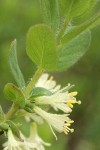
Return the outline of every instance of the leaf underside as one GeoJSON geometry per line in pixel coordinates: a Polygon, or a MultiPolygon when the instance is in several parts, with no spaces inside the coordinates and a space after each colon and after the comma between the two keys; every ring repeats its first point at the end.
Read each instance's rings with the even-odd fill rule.
{"type": "Polygon", "coordinates": [[[56,71],[63,71],[67,69],[77,62],[85,53],[89,47],[91,39],[91,32],[89,31],[88,31],[81,33],[81,34],[68,43],[63,46],[63,47],[59,49],[59,55],[58,70],[56,71]]]}
{"type": "Polygon", "coordinates": [[[16,49],[16,40],[14,40],[11,45],[10,53],[9,54],[9,63],[11,70],[12,73],[14,77],[16,82],[17,82],[18,86],[22,88],[23,87],[25,86],[25,83],[23,75],[19,67],[17,58],[16,49]]]}

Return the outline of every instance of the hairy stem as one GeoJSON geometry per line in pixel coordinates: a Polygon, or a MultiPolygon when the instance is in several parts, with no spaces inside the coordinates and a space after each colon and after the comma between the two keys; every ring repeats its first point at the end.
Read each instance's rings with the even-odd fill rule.
{"type": "Polygon", "coordinates": [[[69,8],[67,16],[66,16],[62,27],[57,37],[57,43],[60,44],[60,41],[62,37],[63,36],[66,29],[71,19],[70,12],[71,12],[74,1],[75,0],[72,0],[72,1],[69,8]]]}
{"type": "Polygon", "coordinates": [[[17,111],[19,107],[19,105],[14,103],[13,103],[10,109],[6,115],[6,118],[7,120],[12,118],[17,111]]]}
{"type": "Polygon", "coordinates": [[[63,25],[63,26],[60,31],[57,37],[57,43],[60,44],[61,37],[63,36],[67,26],[70,21],[70,19],[66,17],[64,22],[63,25]]]}
{"type": "Polygon", "coordinates": [[[32,89],[39,78],[43,72],[43,70],[42,69],[38,69],[33,77],[27,86],[24,92],[24,93],[26,97],[27,98],[32,89]]]}

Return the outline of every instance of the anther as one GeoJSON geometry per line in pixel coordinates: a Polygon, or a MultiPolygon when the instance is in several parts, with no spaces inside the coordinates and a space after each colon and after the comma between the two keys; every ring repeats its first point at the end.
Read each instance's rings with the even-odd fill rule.
{"type": "Polygon", "coordinates": [[[69,96],[75,96],[79,93],[76,91],[74,92],[69,93],[69,96]]]}
{"type": "Polygon", "coordinates": [[[70,129],[71,133],[75,132],[74,131],[74,129],[70,129]]]}
{"type": "Polygon", "coordinates": [[[76,102],[80,105],[81,103],[80,99],[79,101],[76,102]]]}

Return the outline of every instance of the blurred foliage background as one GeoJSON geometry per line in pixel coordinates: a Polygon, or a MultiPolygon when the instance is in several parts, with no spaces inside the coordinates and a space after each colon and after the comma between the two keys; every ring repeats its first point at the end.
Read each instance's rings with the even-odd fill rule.
{"type": "MultiPolygon", "coordinates": [[[[54,149],[61,150],[100,150],[100,41],[99,43],[100,37],[100,26],[99,26],[92,30],[92,39],[90,47],[88,51],[80,61],[72,67],[65,72],[61,73],[54,73],[55,78],[60,85],[64,86],[68,83],[76,84],[72,91],[77,90],[79,94],[76,98],[81,99],[82,103],[80,107],[76,105],[72,114],[71,117],[75,122],[73,126],[75,130],[74,134],[70,134],[67,136],[62,134],[58,134],[58,141],[56,141],[51,132],[49,128],[46,124],[42,126],[38,126],[39,132],[43,139],[52,143],[52,147],[46,148],[46,150],[56,150],[54,149]]],[[[34,72],[35,68],[33,64],[28,58],[25,51],[25,44],[26,34],[30,26],[42,22],[41,14],[38,1],[36,0],[0,0],[0,102],[6,113],[8,111],[10,104],[6,100],[3,94],[3,90],[4,86],[7,82],[14,82],[13,78],[10,71],[8,64],[8,56],[11,42],[15,37],[18,42],[18,57],[20,66],[27,82],[34,72]]],[[[2,142],[4,139],[3,135],[0,138],[0,149],[2,149],[2,142]]]]}

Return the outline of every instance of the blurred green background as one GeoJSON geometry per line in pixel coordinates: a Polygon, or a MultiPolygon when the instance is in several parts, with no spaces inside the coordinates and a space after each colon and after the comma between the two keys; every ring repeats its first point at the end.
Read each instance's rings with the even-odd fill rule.
{"type": "MultiPolygon", "coordinates": [[[[39,134],[43,137],[43,139],[52,143],[52,147],[46,148],[46,150],[56,150],[54,149],[61,150],[100,150],[100,41],[99,43],[100,37],[100,26],[99,26],[92,30],[92,40],[91,45],[88,51],[80,61],[72,67],[65,72],[61,73],[56,73],[54,74],[56,81],[64,86],[68,83],[76,84],[72,91],[77,90],[79,94],[78,94],[77,98],[82,100],[82,104],[79,106],[76,105],[72,114],[71,117],[75,122],[73,126],[75,130],[74,133],[67,136],[63,134],[58,134],[58,141],[56,141],[52,134],[47,125],[42,126],[38,126],[39,130],[39,134]]],[[[9,108],[10,104],[6,100],[3,94],[3,90],[4,86],[7,82],[15,82],[11,74],[8,63],[8,56],[11,42],[15,37],[18,42],[18,57],[20,66],[27,82],[33,73],[35,68],[32,63],[28,58],[25,51],[25,44],[26,34],[30,26],[42,22],[41,14],[38,1],[36,0],[0,0],[0,102],[6,113],[9,108]]],[[[0,136],[0,146],[2,146],[3,136],[0,136]]]]}

